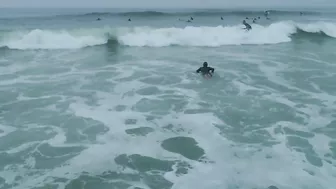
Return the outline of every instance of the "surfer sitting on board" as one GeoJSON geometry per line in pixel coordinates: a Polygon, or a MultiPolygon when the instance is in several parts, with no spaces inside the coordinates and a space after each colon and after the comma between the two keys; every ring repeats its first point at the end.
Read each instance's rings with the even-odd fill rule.
{"type": "Polygon", "coordinates": [[[245,24],[245,28],[242,28],[247,30],[247,31],[252,29],[251,25],[249,25],[244,19],[243,22],[244,26],[245,24]]]}
{"type": "Polygon", "coordinates": [[[204,62],[203,65],[203,67],[201,67],[197,70],[196,71],[197,73],[201,72],[203,76],[205,76],[212,77],[212,73],[214,73],[214,68],[210,67],[208,67],[208,63],[206,62],[204,62]]]}

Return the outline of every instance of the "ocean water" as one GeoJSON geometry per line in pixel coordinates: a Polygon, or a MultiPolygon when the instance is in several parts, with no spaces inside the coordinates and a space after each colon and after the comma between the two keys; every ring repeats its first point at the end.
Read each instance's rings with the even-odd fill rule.
{"type": "Polygon", "coordinates": [[[271,10],[268,20],[264,17],[263,10],[180,10],[62,9],[2,9],[0,13],[0,189],[267,189],[335,189],[336,178],[336,13],[325,10],[271,10]],[[212,79],[204,79],[194,72],[205,60],[216,70],[212,79]],[[243,31],[241,21],[246,17],[253,18],[260,16],[250,32],[243,31]],[[191,24],[177,19],[187,20],[191,15],[194,19],[191,24]]]}

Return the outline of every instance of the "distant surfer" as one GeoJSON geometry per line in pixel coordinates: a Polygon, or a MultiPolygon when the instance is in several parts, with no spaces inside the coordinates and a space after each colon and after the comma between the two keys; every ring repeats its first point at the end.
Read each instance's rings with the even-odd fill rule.
{"type": "Polygon", "coordinates": [[[270,13],[271,12],[267,10],[267,11],[264,12],[264,15],[267,20],[269,20],[269,17],[268,17],[270,13]]]}
{"type": "Polygon", "coordinates": [[[253,21],[253,23],[256,23],[256,20],[258,19],[254,18],[253,21]]]}
{"type": "Polygon", "coordinates": [[[131,20],[129,17],[128,21],[130,22],[131,20]]]}
{"type": "Polygon", "coordinates": [[[215,69],[211,67],[209,67],[207,62],[204,62],[203,65],[203,67],[201,67],[195,71],[198,73],[199,73],[201,72],[204,78],[205,77],[212,77],[212,73],[213,74],[215,69]]]}
{"type": "Polygon", "coordinates": [[[252,29],[251,25],[249,24],[244,20],[243,21],[244,26],[245,24],[245,28],[242,28],[248,31],[252,29]]]}
{"type": "Polygon", "coordinates": [[[102,19],[100,18],[95,19],[98,21],[99,21],[102,19]]]}
{"type": "Polygon", "coordinates": [[[223,20],[223,17],[221,17],[221,20],[223,20]]]}
{"type": "Polygon", "coordinates": [[[194,20],[194,18],[192,17],[190,17],[190,20],[194,20]]]}
{"type": "Polygon", "coordinates": [[[270,13],[269,9],[268,11],[267,9],[264,13],[264,16],[267,17],[268,17],[268,16],[270,13]]]}

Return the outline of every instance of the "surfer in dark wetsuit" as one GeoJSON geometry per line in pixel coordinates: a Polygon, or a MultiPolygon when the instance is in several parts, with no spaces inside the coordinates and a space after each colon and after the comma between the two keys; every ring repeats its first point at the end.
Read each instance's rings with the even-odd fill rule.
{"type": "Polygon", "coordinates": [[[206,62],[204,62],[203,65],[203,67],[201,67],[195,71],[198,73],[201,72],[203,76],[208,76],[212,77],[212,73],[213,74],[215,69],[211,67],[208,67],[208,63],[206,62]]]}
{"type": "Polygon", "coordinates": [[[251,25],[249,25],[244,19],[243,22],[244,26],[245,24],[245,28],[243,29],[247,30],[247,31],[252,29],[251,25]]]}

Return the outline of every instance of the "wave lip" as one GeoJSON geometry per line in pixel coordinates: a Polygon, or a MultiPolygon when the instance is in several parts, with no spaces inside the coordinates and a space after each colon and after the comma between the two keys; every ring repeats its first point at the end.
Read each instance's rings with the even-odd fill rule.
{"type": "Polygon", "coordinates": [[[300,24],[290,21],[286,22],[280,22],[274,23],[268,26],[252,25],[253,29],[248,32],[242,29],[244,27],[240,25],[231,26],[201,27],[190,26],[183,28],[157,28],[145,27],[123,28],[96,28],[69,30],[42,30],[38,29],[27,31],[6,31],[0,32],[0,47],[6,47],[10,49],[75,49],[92,46],[108,44],[113,45],[141,47],[154,47],[177,46],[217,47],[227,45],[244,45],[248,44],[253,45],[276,44],[289,42],[296,38],[305,39],[325,37],[336,38],[336,24],[324,22],[319,22],[307,24],[300,24]]]}
{"type": "Polygon", "coordinates": [[[195,46],[216,47],[226,45],[260,44],[273,44],[285,42],[289,42],[291,40],[288,34],[295,33],[294,29],[290,27],[285,27],[283,23],[278,23],[265,27],[258,25],[253,25],[253,30],[248,32],[243,30],[241,26],[237,26],[225,27],[221,26],[213,27],[196,27],[174,28],[164,28],[152,30],[150,29],[146,29],[135,32],[130,32],[118,37],[119,43],[128,46],[141,46],[160,47],[173,45],[186,46],[195,46]],[[282,31],[279,31],[280,27],[282,31]]]}
{"type": "Polygon", "coordinates": [[[2,44],[0,43],[1,46],[10,48],[11,49],[17,49],[21,50],[28,49],[76,49],[91,46],[100,45],[106,43],[107,39],[102,36],[86,35],[78,35],[72,34],[67,31],[55,31],[35,29],[27,32],[13,32],[6,35],[6,40],[4,40],[2,44]]]}

